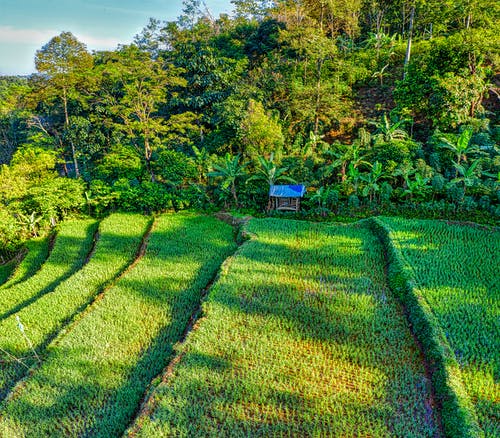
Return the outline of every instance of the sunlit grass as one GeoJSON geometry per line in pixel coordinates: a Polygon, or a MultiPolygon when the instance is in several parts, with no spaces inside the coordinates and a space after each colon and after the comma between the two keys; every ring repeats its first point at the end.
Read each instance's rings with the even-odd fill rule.
{"type": "Polygon", "coordinates": [[[0,371],[0,399],[4,398],[17,380],[26,374],[26,365],[30,366],[34,361],[30,348],[17,327],[16,316],[19,317],[25,328],[26,334],[36,349],[42,352],[45,345],[107,285],[126,268],[136,255],[142,237],[150,220],[142,215],[122,214],[113,214],[101,222],[99,229],[100,237],[96,245],[96,249],[91,259],[83,268],[61,283],[51,292],[46,294],[30,305],[0,322],[0,355],[1,364],[0,371]],[[22,359],[25,365],[12,360],[10,355],[22,359]]]}
{"type": "Polygon", "coordinates": [[[166,365],[175,343],[179,340],[191,314],[199,303],[201,291],[215,274],[223,260],[235,249],[232,228],[216,219],[192,214],[163,215],[157,219],[149,239],[146,255],[112,287],[72,329],[49,346],[46,361],[26,381],[22,387],[4,407],[0,416],[0,436],[4,432],[30,437],[51,436],[119,436],[126,428],[138,406],[148,384],[166,365]]]}
{"type": "Polygon", "coordinates": [[[62,281],[82,266],[91,248],[94,234],[97,227],[96,220],[66,221],[60,225],[52,251],[40,270],[26,280],[0,292],[0,319],[12,313],[28,302],[53,289],[62,281]]]}
{"type": "Polygon", "coordinates": [[[44,237],[40,238],[35,238],[26,242],[26,254],[18,265],[14,267],[9,271],[7,271],[9,278],[4,284],[0,285],[0,293],[3,293],[1,291],[18,283],[26,280],[36,273],[46,259],[49,252],[49,237],[44,237]]]}
{"type": "Polygon", "coordinates": [[[500,234],[498,230],[434,221],[393,219],[384,217],[383,221],[391,227],[394,241],[414,273],[418,291],[430,305],[446,335],[462,371],[462,376],[467,391],[474,404],[480,425],[488,437],[500,436],[500,234]]]}
{"type": "Polygon", "coordinates": [[[432,411],[428,409],[430,394],[422,363],[403,316],[385,286],[383,255],[376,239],[367,229],[354,226],[336,226],[270,219],[251,221],[248,230],[255,237],[240,249],[217,283],[204,306],[204,317],[186,343],[185,354],[171,376],[159,386],[151,401],[152,414],[139,418],[131,432],[133,436],[309,436],[433,436],[436,432],[432,411]]]}

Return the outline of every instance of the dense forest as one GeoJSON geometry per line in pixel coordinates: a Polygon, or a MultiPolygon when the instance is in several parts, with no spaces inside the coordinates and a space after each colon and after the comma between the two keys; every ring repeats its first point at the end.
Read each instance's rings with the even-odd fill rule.
{"type": "Polygon", "coordinates": [[[157,212],[166,210],[231,208],[264,214],[270,184],[297,182],[308,187],[300,215],[311,218],[356,217],[383,214],[474,220],[496,223],[500,220],[500,121],[499,117],[500,5],[496,0],[233,0],[234,13],[215,18],[201,0],[185,0],[181,17],[171,23],[152,17],[132,43],[113,50],[92,53],[69,32],[61,32],[35,53],[36,73],[28,77],[0,77],[0,256],[7,259],[22,240],[47,230],[69,214],[103,215],[111,211],[157,212]]]}

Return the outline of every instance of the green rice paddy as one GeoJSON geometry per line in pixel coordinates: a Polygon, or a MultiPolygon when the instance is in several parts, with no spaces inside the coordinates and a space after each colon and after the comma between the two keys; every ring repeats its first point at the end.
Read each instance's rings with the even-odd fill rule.
{"type": "Polygon", "coordinates": [[[50,255],[48,238],[29,242],[29,251],[21,261],[3,268],[5,283],[0,288],[0,437],[37,437],[290,436],[381,437],[500,436],[499,352],[500,348],[500,233],[499,229],[444,222],[378,218],[379,232],[368,222],[344,225],[273,219],[252,219],[242,228],[246,239],[237,250],[235,229],[211,217],[190,212],[147,217],[134,214],[113,214],[99,223],[92,220],[71,221],[60,225],[50,255]],[[409,302],[397,288],[401,278],[417,300],[409,302]],[[393,270],[395,254],[403,276],[393,270]]]}

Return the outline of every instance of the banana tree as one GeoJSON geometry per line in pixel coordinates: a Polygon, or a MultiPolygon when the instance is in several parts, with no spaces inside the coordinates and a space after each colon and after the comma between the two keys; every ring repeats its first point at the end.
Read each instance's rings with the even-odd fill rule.
{"type": "Polygon", "coordinates": [[[256,174],[247,179],[247,183],[254,180],[258,180],[267,182],[269,186],[271,186],[278,182],[288,182],[292,184],[296,182],[293,178],[287,176],[284,174],[288,171],[288,167],[278,167],[274,160],[274,154],[271,154],[269,160],[262,156],[259,156],[258,159],[259,166],[256,170],[256,174]]]}
{"type": "Polygon", "coordinates": [[[42,216],[37,217],[34,211],[29,215],[25,215],[21,213],[18,213],[19,221],[18,219],[19,224],[26,228],[28,232],[31,237],[38,237],[38,231],[39,223],[42,219],[42,216]]]}
{"type": "Polygon", "coordinates": [[[334,203],[338,201],[338,192],[330,187],[320,187],[310,198],[311,202],[316,203],[319,211],[322,216],[327,216],[334,204],[334,203]]]}
{"type": "Polygon", "coordinates": [[[374,136],[375,141],[389,142],[397,140],[404,140],[408,139],[409,135],[407,131],[403,128],[405,123],[409,121],[406,119],[392,120],[384,113],[380,122],[376,123],[373,123],[377,129],[374,136]]]}
{"type": "Polygon", "coordinates": [[[359,183],[361,179],[362,174],[359,169],[358,167],[357,167],[351,162],[348,167],[347,170],[346,178],[345,182],[351,190],[349,190],[350,194],[357,194],[358,192],[359,183]]]}
{"type": "Polygon", "coordinates": [[[409,196],[410,201],[411,200],[415,199],[420,201],[424,200],[427,194],[431,188],[429,184],[430,179],[422,176],[418,171],[415,175],[414,181],[410,179],[409,175],[405,175],[406,188],[403,193],[403,196],[409,196]]]}
{"type": "Polygon", "coordinates": [[[368,196],[371,203],[374,198],[376,193],[380,192],[380,187],[379,183],[381,179],[387,176],[385,172],[383,171],[383,167],[381,163],[377,161],[371,166],[371,170],[369,173],[360,175],[360,178],[365,184],[363,188],[362,194],[364,197],[368,196]]]}
{"type": "Polygon", "coordinates": [[[365,159],[365,155],[361,154],[361,148],[359,144],[354,143],[352,146],[348,146],[342,151],[326,151],[325,154],[327,158],[331,158],[332,162],[324,167],[323,174],[327,177],[333,174],[334,170],[340,167],[340,172],[339,174],[341,182],[346,182],[348,178],[348,169],[350,165],[355,169],[362,165],[370,165],[365,159]]]}
{"type": "Polygon", "coordinates": [[[465,198],[467,188],[476,185],[480,180],[477,170],[476,170],[481,161],[480,157],[479,159],[474,160],[469,166],[459,164],[455,164],[456,172],[461,176],[458,176],[451,181],[452,184],[463,184],[463,198],[465,198]]]}
{"type": "Polygon", "coordinates": [[[208,173],[207,176],[221,179],[220,186],[224,191],[229,190],[233,198],[235,206],[238,207],[238,202],[236,186],[236,180],[245,174],[245,170],[247,163],[240,164],[240,155],[232,156],[231,154],[227,153],[224,158],[222,164],[213,164],[214,171],[208,173]]]}
{"type": "Polygon", "coordinates": [[[473,145],[470,144],[471,142],[473,132],[471,128],[467,128],[459,135],[455,137],[454,142],[445,137],[441,137],[440,140],[441,142],[439,146],[444,149],[452,151],[455,155],[455,161],[453,162],[455,169],[455,178],[457,178],[459,173],[459,166],[461,166],[462,161],[467,161],[467,155],[477,151],[477,148],[473,145]]]}

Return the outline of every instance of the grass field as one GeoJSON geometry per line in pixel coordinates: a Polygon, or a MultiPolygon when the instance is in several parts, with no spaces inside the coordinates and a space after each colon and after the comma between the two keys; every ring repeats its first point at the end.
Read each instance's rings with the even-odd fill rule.
{"type": "Polygon", "coordinates": [[[157,388],[149,402],[148,410],[139,417],[129,432],[129,436],[153,437],[170,436],[435,436],[438,432],[423,364],[402,313],[386,288],[382,248],[368,229],[361,226],[338,226],[269,219],[251,221],[247,229],[254,237],[239,250],[236,257],[227,265],[204,306],[204,316],[187,340],[179,363],[157,388]]]}
{"type": "Polygon", "coordinates": [[[412,270],[418,292],[429,305],[443,330],[461,369],[461,377],[474,406],[480,426],[487,437],[500,437],[500,231],[477,226],[451,224],[435,221],[384,218],[383,222],[391,228],[391,237],[412,270]]]}
{"type": "Polygon", "coordinates": [[[54,246],[48,258],[42,266],[36,273],[26,280],[10,287],[0,294],[0,320],[11,315],[53,289],[62,281],[83,266],[85,260],[91,248],[97,225],[95,220],[64,221],[59,227],[54,246]]]}
{"type": "Polygon", "coordinates": [[[44,237],[29,240],[26,244],[26,253],[19,264],[16,264],[14,260],[12,264],[13,265],[5,267],[4,281],[0,286],[0,291],[28,279],[38,271],[46,259],[49,253],[49,247],[50,237],[44,237]]]}
{"type": "Polygon", "coordinates": [[[25,333],[33,347],[40,355],[51,340],[108,285],[128,266],[135,256],[150,220],[144,216],[128,214],[113,214],[101,222],[99,229],[100,236],[91,259],[83,268],[61,283],[51,292],[46,294],[14,315],[0,321],[0,400],[5,398],[15,383],[27,373],[28,369],[36,360],[30,346],[19,330],[16,318],[18,316],[25,329],[25,333]]]}
{"type": "Polygon", "coordinates": [[[126,428],[139,404],[148,384],[160,372],[172,353],[173,346],[180,338],[192,313],[198,305],[202,290],[214,276],[223,260],[234,251],[233,231],[231,227],[215,219],[192,214],[163,215],[157,219],[150,236],[145,256],[113,286],[69,332],[49,346],[47,359],[24,383],[20,389],[3,408],[0,418],[0,436],[97,436],[104,437],[119,436],[126,428]]]}
{"type": "Polygon", "coordinates": [[[97,222],[91,220],[63,223],[49,256],[49,239],[28,242],[30,249],[0,292],[0,437],[130,437],[195,436],[474,437],[500,437],[500,230],[486,227],[431,221],[379,218],[344,226],[278,219],[253,219],[243,228],[249,239],[236,251],[233,228],[212,217],[191,213],[179,213],[150,218],[135,214],[113,214],[100,223],[95,248],[87,259],[97,222]],[[203,304],[203,313],[184,343],[183,337],[205,293],[220,268],[220,273],[203,304]],[[15,318],[20,317],[25,337],[15,318]]]}

